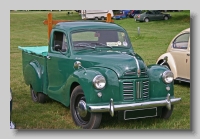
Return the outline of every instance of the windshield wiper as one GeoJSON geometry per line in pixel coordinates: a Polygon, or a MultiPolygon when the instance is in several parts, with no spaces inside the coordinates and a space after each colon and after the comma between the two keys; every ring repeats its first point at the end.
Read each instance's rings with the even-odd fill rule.
{"type": "Polygon", "coordinates": [[[103,46],[104,47],[108,47],[112,49],[112,46],[107,46],[107,45],[103,43],[95,42],[96,43],[92,43],[90,44],[95,44],[95,46],[98,45],[102,47],[103,46]]]}

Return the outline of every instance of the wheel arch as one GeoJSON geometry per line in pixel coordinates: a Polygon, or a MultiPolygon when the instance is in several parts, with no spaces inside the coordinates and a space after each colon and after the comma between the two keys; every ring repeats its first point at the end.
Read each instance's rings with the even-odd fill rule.
{"type": "Polygon", "coordinates": [[[98,74],[102,74],[101,73],[96,71],[90,70],[78,70],[76,71],[70,76],[66,82],[67,93],[66,92],[62,92],[67,94],[64,94],[63,93],[64,98],[63,96],[63,103],[67,106],[71,105],[70,104],[70,101],[71,95],[73,91],[76,87],[80,85],[83,90],[84,94],[86,98],[86,101],[89,101],[91,96],[89,92],[95,91],[94,90],[92,83],[93,78],[98,74]],[[67,98],[67,102],[66,100],[67,98]]]}
{"type": "Polygon", "coordinates": [[[166,53],[162,55],[157,59],[156,64],[161,64],[162,63],[165,56],[169,57],[168,58],[167,64],[168,64],[170,69],[173,73],[174,75],[174,79],[176,79],[178,77],[177,72],[176,64],[174,59],[172,55],[170,53],[166,53]]]}
{"type": "Polygon", "coordinates": [[[23,71],[25,83],[28,85],[31,85],[33,89],[37,92],[43,92],[42,81],[42,77],[43,71],[42,67],[37,60],[34,60],[32,61],[24,67],[24,71],[23,71]]]}

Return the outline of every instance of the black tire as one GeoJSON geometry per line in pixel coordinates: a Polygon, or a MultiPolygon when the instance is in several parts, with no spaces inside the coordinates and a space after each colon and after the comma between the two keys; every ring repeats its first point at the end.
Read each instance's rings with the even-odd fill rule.
{"type": "Polygon", "coordinates": [[[101,17],[101,20],[105,20],[105,17],[101,17]]]}
{"type": "Polygon", "coordinates": [[[145,22],[149,22],[149,18],[145,18],[144,20],[145,22]]]}
{"type": "Polygon", "coordinates": [[[78,106],[79,102],[84,102],[86,106],[86,102],[83,90],[82,89],[80,86],[77,86],[73,91],[71,96],[70,103],[70,109],[72,116],[72,118],[74,122],[77,126],[79,126],[84,129],[94,129],[98,128],[101,122],[102,117],[102,113],[91,113],[87,111],[81,111],[84,113],[81,117],[80,113],[82,112],[78,111],[78,106]]]}
{"type": "Polygon", "coordinates": [[[165,15],[164,20],[168,20],[169,18],[170,17],[166,16],[165,15]]]}
{"type": "Polygon", "coordinates": [[[172,104],[171,109],[172,110],[168,110],[167,107],[163,107],[162,110],[161,118],[164,119],[169,119],[172,114],[174,106],[172,104]]]}
{"type": "Polygon", "coordinates": [[[95,20],[98,20],[98,17],[95,17],[95,20]]]}
{"type": "Polygon", "coordinates": [[[164,66],[170,70],[171,70],[168,64],[169,63],[164,63],[163,66],[164,66]]]}
{"type": "Polygon", "coordinates": [[[35,92],[31,86],[30,85],[30,89],[31,97],[34,102],[45,103],[47,100],[47,95],[44,94],[40,92],[35,92]]]}

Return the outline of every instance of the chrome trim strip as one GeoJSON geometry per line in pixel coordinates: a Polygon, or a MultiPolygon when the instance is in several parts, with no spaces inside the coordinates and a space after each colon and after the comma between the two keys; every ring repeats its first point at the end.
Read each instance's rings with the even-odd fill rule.
{"type": "Polygon", "coordinates": [[[146,102],[138,103],[121,104],[114,105],[114,103],[112,99],[112,97],[110,103],[111,104],[99,106],[88,106],[88,111],[93,112],[110,112],[110,108],[111,110],[112,111],[127,110],[131,110],[143,108],[144,110],[144,108],[148,108],[162,106],[166,106],[169,110],[171,109],[171,105],[174,104],[179,103],[177,102],[181,101],[181,98],[174,98],[170,99],[170,95],[168,94],[167,93],[167,98],[165,100],[155,101],[146,102]]]}
{"type": "Polygon", "coordinates": [[[138,60],[137,59],[135,56],[131,56],[135,59],[137,67],[137,73],[138,77],[141,75],[141,71],[138,60]],[[140,72],[139,74],[138,72],[139,70],[140,72]]]}

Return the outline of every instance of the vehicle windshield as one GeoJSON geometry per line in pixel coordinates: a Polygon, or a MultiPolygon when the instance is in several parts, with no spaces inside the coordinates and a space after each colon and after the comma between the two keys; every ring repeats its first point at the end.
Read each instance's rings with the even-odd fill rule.
{"type": "Polygon", "coordinates": [[[97,30],[86,30],[78,31],[72,33],[71,37],[73,48],[73,50],[92,49],[98,48],[100,47],[109,48],[124,47],[131,47],[131,44],[125,32],[117,30],[95,29],[97,30]]]}

